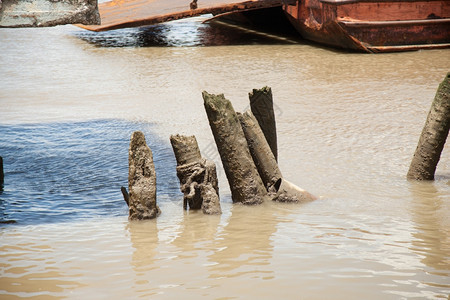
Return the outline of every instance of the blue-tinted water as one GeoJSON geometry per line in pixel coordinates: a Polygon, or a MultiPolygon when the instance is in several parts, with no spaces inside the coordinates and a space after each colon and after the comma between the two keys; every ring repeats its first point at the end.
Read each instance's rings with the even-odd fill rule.
{"type": "Polygon", "coordinates": [[[0,222],[5,223],[30,224],[56,222],[62,222],[84,218],[107,216],[127,215],[128,211],[120,190],[121,185],[127,187],[128,165],[128,149],[131,133],[138,129],[145,133],[147,142],[153,152],[157,172],[158,196],[164,199],[179,199],[180,195],[175,170],[176,162],[168,141],[163,141],[152,133],[153,124],[132,122],[117,120],[93,120],[95,121],[7,125],[0,125],[0,154],[4,161],[5,183],[4,191],[0,195],[0,222]]]}

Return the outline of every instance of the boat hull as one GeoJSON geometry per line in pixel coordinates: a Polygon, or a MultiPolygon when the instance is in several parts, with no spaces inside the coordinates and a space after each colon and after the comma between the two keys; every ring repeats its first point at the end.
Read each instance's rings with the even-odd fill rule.
{"type": "Polygon", "coordinates": [[[303,38],[326,45],[341,48],[369,52],[388,52],[414,50],[430,48],[445,48],[450,47],[450,7],[445,0],[425,0],[420,1],[414,0],[302,0],[293,5],[285,5],[283,8],[289,20],[303,38]]]}

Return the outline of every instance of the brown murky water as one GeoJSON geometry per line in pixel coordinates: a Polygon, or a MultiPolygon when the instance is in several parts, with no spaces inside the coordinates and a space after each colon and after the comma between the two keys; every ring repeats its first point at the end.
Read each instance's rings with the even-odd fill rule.
{"type": "MultiPolygon", "coordinates": [[[[407,183],[405,176],[436,88],[450,69],[450,50],[442,50],[376,55],[342,53],[306,44],[290,38],[276,39],[248,33],[222,46],[208,40],[205,31],[211,30],[194,19],[177,23],[179,27],[157,27],[149,31],[133,29],[99,35],[87,33],[70,26],[47,29],[0,29],[0,137],[0,155],[4,157],[6,177],[5,191],[0,196],[4,219],[13,217],[18,223],[0,226],[0,298],[146,299],[448,299],[450,290],[450,146],[444,149],[434,183],[407,183]],[[280,168],[286,178],[322,198],[306,205],[265,204],[257,207],[232,205],[224,171],[219,173],[223,216],[208,216],[183,210],[173,163],[160,168],[158,201],[163,213],[156,221],[128,222],[125,205],[116,186],[111,193],[98,195],[101,187],[85,194],[77,182],[69,183],[70,176],[52,180],[55,186],[64,180],[70,193],[54,194],[52,187],[37,193],[26,191],[16,209],[13,203],[32,181],[39,181],[52,175],[56,168],[35,167],[41,160],[15,144],[34,137],[26,131],[40,127],[37,147],[63,147],[71,141],[62,124],[70,124],[77,134],[83,130],[95,132],[95,138],[85,132],[77,145],[87,160],[92,150],[83,144],[95,139],[108,142],[114,140],[109,133],[115,125],[151,128],[149,140],[156,140],[162,152],[170,156],[169,136],[176,133],[196,135],[203,154],[219,162],[202,102],[201,92],[224,93],[238,111],[248,106],[247,92],[266,85],[272,87],[276,108],[280,168]],[[50,215],[51,204],[34,207],[43,199],[69,207],[67,214],[48,220],[43,217],[27,219],[24,211],[33,206],[27,214],[50,215]],[[33,161],[22,174],[16,170],[14,152],[33,161]],[[153,31],[162,32],[150,38],[153,31]],[[44,139],[51,134],[57,138],[44,139]]],[[[109,165],[85,163],[93,182],[100,184],[96,176],[101,173],[126,179],[126,165],[118,172],[109,165]]],[[[124,152],[110,154],[107,150],[91,156],[100,161],[120,155],[126,163],[128,131],[122,140],[124,152]]],[[[212,31],[212,37],[227,36],[226,31],[212,31]]],[[[157,150],[154,161],[166,159],[157,150]]],[[[83,177],[74,168],[71,176],[83,177]]]]}

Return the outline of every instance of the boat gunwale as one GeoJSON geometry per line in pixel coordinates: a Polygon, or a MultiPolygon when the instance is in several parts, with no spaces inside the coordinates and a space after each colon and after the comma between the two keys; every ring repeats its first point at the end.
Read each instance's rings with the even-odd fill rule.
{"type": "Polygon", "coordinates": [[[407,3],[428,2],[441,2],[444,0],[319,0],[319,2],[327,4],[336,5],[342,5],[358,3],[392,3],[401,2],[407,3]]]}
{"type": "Polygon", "coordinates": [[[450,43],[443,43],[439,44],[423,44],[401,45],[390,45],[386,46],[366,45],[366,46],[372,53],[393,52],[413,51],[429,49],[445,49],[450,48],[450,43]]]}
{"type": "Polygon", "coordinates": [[[363,21],[359,20],[339,19],[336,21],[340,24],[342,24],[347,27],[366,27],[371,26],[375,27],[390,26],[400,26],[423,25],[438,25],[448,23],[450,23],[450,18],[444,18],[440,19],[436,19],[414,20],[406,20],[384,21],[363,21]]]}

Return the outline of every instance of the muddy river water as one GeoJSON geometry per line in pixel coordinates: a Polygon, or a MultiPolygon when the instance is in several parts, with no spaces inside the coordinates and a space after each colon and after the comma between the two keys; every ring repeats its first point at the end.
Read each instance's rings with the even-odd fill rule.
{"type": "Polygon", "coordinates": [[[0,298],[73,299],[448,299],[450,291],[450,144],[444,148],[434,182],[422,183],[408,182],[405,177],[437,87],[450,69],[450,50],[434,50],[376,55],[340,52],[309,44],[290,36],[263,35],[256,32],[200,25],[202,17],[143,29],[128,29],[98,34],[67,26],[44,29],[0,29],[0,155],[4,160],[5,186],[0,198],[0,298]],[[321,198],[303,206],[269,203],[254,207],[232,205],[230,193],[204,110],[201,92],[224,93],[239,112],[248,108],[248,91],[268,85],[273,89],[277,124],[279,163],[283,176],[321,198]],[[196,136],[203,155],[214,160],[218,166],[222,216],[211,216],[183,211],[169,135],[178,133],[196,136]],[[134,130],[143,131],[153,152],[158,178],[158,203],[163,213],[157,220],[130,223],[119,187],[127,185],[129,137],[134,130]]]}

